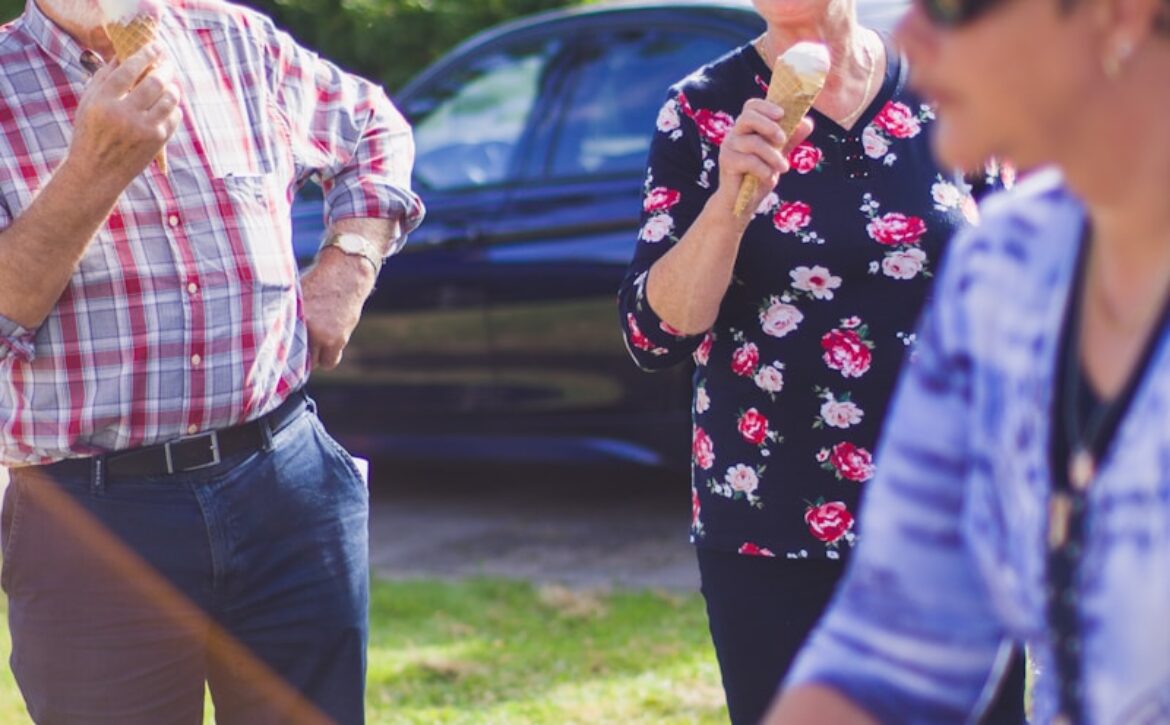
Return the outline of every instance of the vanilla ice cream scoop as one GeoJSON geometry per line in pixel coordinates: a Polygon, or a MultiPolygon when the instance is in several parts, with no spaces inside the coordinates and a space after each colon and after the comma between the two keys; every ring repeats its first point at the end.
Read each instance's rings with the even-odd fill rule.
{"type": "Polygon", "coordinates": [[[795,44],[788,49],[778,59],[788,65],[798,76],[806,77],[818,75],[826,76],[830,67],[830,56],[827,48],[823,43],[806,41],[802,41],[795,44]]]}
{"type": "Polygon", "coordinates": [[[158,3],[153,0],[98,0],[98,4],[103,14],[106,23],[128,23],[138,17],[143,16],[158,17],[160,10],[158,3]]]}

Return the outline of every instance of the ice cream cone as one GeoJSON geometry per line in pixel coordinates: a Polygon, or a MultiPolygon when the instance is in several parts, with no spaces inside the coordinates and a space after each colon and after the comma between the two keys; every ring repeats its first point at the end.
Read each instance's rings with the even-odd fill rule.
{"type": "MultiPolygon", "coordinates": [[[[127,21],[111,22],[106,23],[105,30],[114,48],[117,59],[123,62],[143,47],[155,40],[157,33],[157,21],[153,16],[143,14],[133,17],[127,21]]],[[[167,159],[165,146],[156,154],[155,161],[163,174],[167,173],[167,159]]]]}
{"type": "MultiPolygon", "coordinates": [[[[771,102],[781,107],[784,112],[779,124],[785,135],[789,137],[811,107],[824,84],[828,70],[828,55],[826,47],[817,43],[802,42],[795,45],[778,58],[774,65],[766,97],[771,102]]],[[[733,209],[734,215],[738,217],[744,214],[757,191],[759,182],[758,178],[748,174],[742,180],[733,209]]]]}

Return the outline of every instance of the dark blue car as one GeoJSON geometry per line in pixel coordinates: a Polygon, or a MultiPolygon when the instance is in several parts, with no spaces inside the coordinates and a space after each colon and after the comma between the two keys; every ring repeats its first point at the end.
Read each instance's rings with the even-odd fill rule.
{"type": "MultiPolygon", "coordinates": [[[[386,266],[338,370],[314,373],[310,387],[328,427],[355,453],[386,459],[628,462],[684,467],[690,458],[689,369],[646,375],[630,363],[617,326],[615,294],[636,240],[646,152],[667,87],[690,71],[761,33],[764,25],[746,2],[635,2],[547,13],[478,34],[425,71],[393,98],[414,126],[417,149],[414,186],[429,207],[426,221],[386,266]]],[[[307,194],[297,204],[294,226],[299,257],[311,260],[322,231],[320,201],[307,194]]]]}

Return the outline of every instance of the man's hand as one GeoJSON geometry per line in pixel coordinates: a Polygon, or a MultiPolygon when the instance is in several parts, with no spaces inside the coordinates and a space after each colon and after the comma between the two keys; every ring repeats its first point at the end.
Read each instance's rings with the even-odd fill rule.
{"type": "Polygon", "coordinates": [[[80,98],[68,163],[84,170],[106,185],[122,189],[147,166],[177,128],[183,114],[179,108],[180,90],[175,78],[173,66],[164,60],[157,46],[152,44],[145,47],[120,64],[108,63],[96,72],[80,98]]]}
{"type": "Polygon", "coordinates": [[[313,369],[332,370],[340,361],[345,347],[359,320],[364,302],[374,284],[374,271],[370,264],[362,258],[347,254],[335,248],[327,247],[321,251],[317,261],[302,278],[304,311],[310,349],[310,362],[313,369]]]}
{"type": "Polygon", "coordinates": [[[75,120],[75,128],[68,154],[41,192],[0,235],[0,313],[26,327],[37,328],[50,313],[70,279],[79,260],[127,186],[147,166],[178,125],[182,113],[178,110],[179,92],[171,66],[160,61],[159,51],[150,45],[121,64],[108,64],[97,71],[81,96],[75,120]]]}

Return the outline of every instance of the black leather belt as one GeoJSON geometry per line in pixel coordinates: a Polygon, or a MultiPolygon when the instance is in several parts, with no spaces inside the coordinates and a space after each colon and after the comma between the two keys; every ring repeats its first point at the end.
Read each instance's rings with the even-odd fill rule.
{"type": "MultiPolygon", "coordinates": [[[[259,450],[270,445],[272,435],[279,431],[303,410],[308,402],[307,396],[299,389],[272,411],[254,420],[231,427],[186,436],[165,443],[110,453],[100,456],[100,464],[107,476],[158,476],[193,471],[217,465],[223,460],[244,452],[259,450]]],[[[87,470],[94,465],[94,458],[80,458],[60,461],[39,468],[47,474],[75,468],[87,470]]]]}

